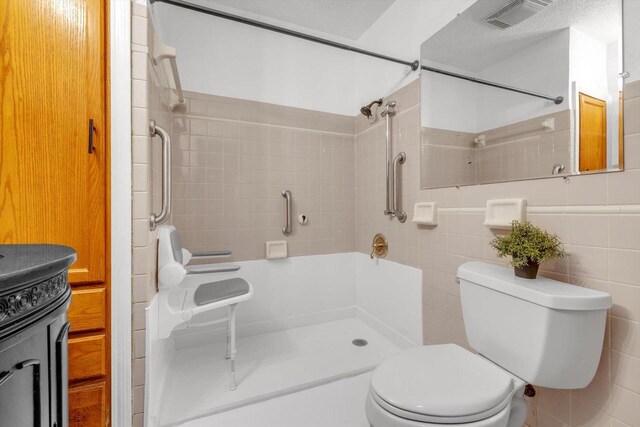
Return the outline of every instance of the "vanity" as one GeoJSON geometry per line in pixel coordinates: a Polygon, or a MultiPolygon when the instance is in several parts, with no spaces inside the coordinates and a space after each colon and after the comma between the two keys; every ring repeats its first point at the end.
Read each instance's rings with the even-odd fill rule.
{"type": "Polygon", "coordinates": [[[67,321],[67,310],[70,304],[71,292],[68,280],[68,268],[76,259],[76,252],[69,247],[56,245],[39,245],[0,245],[0,424],[4,426],[49,426],[62,427],[68,425],[68,367],[67,342],[70,325],[67,321]]]}

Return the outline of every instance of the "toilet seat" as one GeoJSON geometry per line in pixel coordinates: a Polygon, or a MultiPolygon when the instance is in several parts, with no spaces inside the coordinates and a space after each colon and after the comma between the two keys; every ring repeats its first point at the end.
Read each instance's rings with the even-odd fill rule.
{"type": "Polygon", "coordinates": [[[487,360],[456,345],[449,344],[418,347],[403,351],[383,362],[373,373],[370,388],[371,398],[383,409],[399,417],[420,422],[439,424],[456,424],[469,423],[489,418],[502,411],[510,404],[515,386],[513,376],[487,360]]]}

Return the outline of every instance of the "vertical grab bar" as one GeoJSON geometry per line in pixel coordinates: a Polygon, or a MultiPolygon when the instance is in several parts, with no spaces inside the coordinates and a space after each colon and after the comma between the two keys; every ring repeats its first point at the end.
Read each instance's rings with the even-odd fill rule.
{"type": "Polygon", "coordinates": [[[393,212],[399,222],[404,223],[407,218],[407,214],[399,208],[398,195],[399,194],[398,187],[398,164],[403,164],[406,159],[406,155],[404,152],[400,152],[393,160],[393,185],[391,195],[393,205],[393,212]]]}
{"type": "Polygon", "coordinates": [[[383,214],[390,215],[393,219],[394,215],[402,224],[406,221],[407,217],[406,213],[399,208],[398,197],[398,164],[403,164],[406,159],[406,154],[402,151],[391,161],[393,155],[392,144],[392,138],[391,119],[396,113],[395,109],[396,105],[396,101],[388,101],[385,109],[380,115],[386,119],[386,208],[383,214]]]}
{"type": "Polygon", "coordinates": [[[164,222],[169,218],[171,211],[171,142],[169,134],[161,127],[156,125],[155,121],[151,119],[149,127],[151,136],[160,136],[162,143],[162,209],[159,215],[152,213],[150,216],[150,229],[155,230],[156,226],[164,222]]]}
{"type": "Polygon", "coordinates": [[[394,213],[393,208],[394,203],[391,189],[393,185],[392,168],[391,160],[392,154],[391,137],[392,139],[391,126],[391,117],[396,114],[395,110],[396,102],[394,101],[387,102],[385,110],[381,112],[381,116],[385,117],[386,127],[386,206],[384,214],[393,216],[394,213]]]}
{"type": "Polygon", "coordinates": [[[282,230],[283,235],[288,236],[292,233],[292,195],[291,191],[287,190],[283,190],[281,194],[285,199],[285,225],[282,230]]]}

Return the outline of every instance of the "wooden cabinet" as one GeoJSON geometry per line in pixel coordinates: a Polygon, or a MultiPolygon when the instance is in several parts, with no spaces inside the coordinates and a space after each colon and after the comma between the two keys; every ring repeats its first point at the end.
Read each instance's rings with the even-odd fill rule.
{"type": "Polygon", "coordinates": [[[75,249],[78,257],[68,272],[73,291],[69,319],[72,328],[69,338],[69,418],[72,426],[109,425],[110,388],[109,275],[109,177],[108,90],[107,26],[108,0],[67,0],[43,1],[4,0],[0,9],[0,53],[3,61],[0,76],[0,243],[51,243],[67,245],[75,249]]]}

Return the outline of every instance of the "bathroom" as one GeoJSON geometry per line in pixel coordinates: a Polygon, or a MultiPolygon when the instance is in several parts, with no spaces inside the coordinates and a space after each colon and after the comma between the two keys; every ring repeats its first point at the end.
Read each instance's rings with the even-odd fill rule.
{"type": "MultiPolygon", "coordinates": [[[[96,165],[67,179],[50,167],[23,173],[29,154],[16,149],[18,138],[39,138],[27,121],[0,128],[0,189],[0,249],[19,242],[70,245],[79,256],[69,271],[68,386],[68,419],[59,425],[84,426],[363,427],[452,425],[554,427],[640,427],[640,54],[640,2],[633,0],[175,0],[55,0],[35,7],[9,0],[1,15],[0,52],[21,51],[20,22],[33,21],[83,29],[83,37],[100,39],[96,69],[76,67],[101,87],[98,103],[60,110],[83,120],[71,133],[83,150],[75,162],[102,162],[100,179],[86,179],[96,165]],[[591,365],[580,381],[537,380],[486,348],[485,326],[474,307],[482,297],[466,285],[488,271],[508,276],[519,287],[552,285],[590,301],[602,316],[564,327],[568,335],[550,346],[560,365],[568,357],[591,365]],[[568,255],[542,263],[536,280],[515,278],[508,258],[498,257],[496,240],[516,230],[512,221],[529,222],[556,237],[568,255]],[[407,416],[397,401],[385,401],[373,376],[393,371],[402,396],[426,411],[407,416]],[[500,379],[509,382],[513,397],[483,408],[500,379]],[[66,234],[53,225],[71,209],[78,226],[66,234]],[[57,199],[46,196],[71,184],[83,195],[57,199]],[[423,391],[431,376],[455,385],[423,391]],[[425,350],[414,371],[402,356],[425,350]],[[29,182],[35,176],[53,187],[39,193],[29,182]],[[84,234],[105,242],[102,246],[84,242],[84,234]],[[41,218],[19,212],[55,211],[41,218]],[[492,378],[486,389],[478,383],[484,374],[492,378]],[[226,297],[211,293],[228,285],[226,297]],[[90,117],[88,154],[85,117],[90,117]]],[[[47,133],[61,138],[62,117],[21,89],[19,54],[7,55],[2,121],[38,110],[47,133]]],[[[525,323],[539,314],[517,305],[496,309],[491,321],[531,326],[516,355],[534,354],[548,318],[525,323]]],[[[52,70],[65,65],[52,60],[38,71],[25,72],[26,83],[51,73],[50,84],[81,91],[52,70]]],[[[65,47],[47,44],[34,33],[32,62],[40,53],[65,47]]],[[[42,87],[54,106],[63,105],[68,95],[42,87]]],[[[52,147],[35,162],[63,162],[52,147]]],[[[5,386],[1,380],[0,401],[14,392],[5,386]]],[[[4,373],[3,344],[0,340],[0,379],[4,373]]],[[[0,257],[0,299],[4,268],[0,257]]]]}

